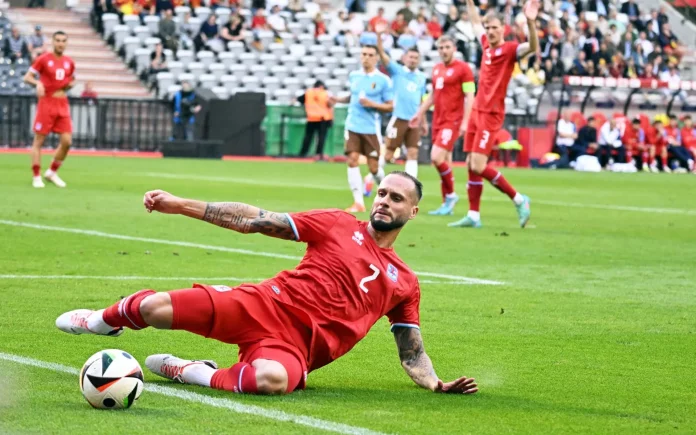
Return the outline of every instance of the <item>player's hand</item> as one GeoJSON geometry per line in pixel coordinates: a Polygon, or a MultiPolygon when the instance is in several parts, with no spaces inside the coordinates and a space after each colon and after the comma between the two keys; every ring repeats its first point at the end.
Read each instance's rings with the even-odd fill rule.
{"type": "Polygon", "coordinates": [[[45,88],[43,84],[44,83],[39,82],[36,87],[36,91],[37,97],[41,97],[45,96],[45,88]]]}
{"type": "Polygon", "coordinates": [[[177,214],[181,211],[183,203],[182,199],[162,190],[154,190],[145,193],[143,201],[145,207],[148,212],[157,211],[166,214],[177,214]]]}
{"type": "Polygon", "coordinates": [[[387,31],[387,25],[382,22],[381,22],[376,25],[374,30],[377,35],[377,36],[381,37],[381,35],[387,31]]]}
{"type": "Polygon", "coordinates": [[[429,127],[427,123],[424,122],[421,124],[421,128],[420,133],[421,131],[421,136],[426,136],[428,135],[429,127]]]}
{"type": "Polygon", "coordinates": [[[418,126],[424,124],[423,121],[423,116],[419,114],[416,114],[409,122],[409,127],[412,128],[418,128],[418,126]]]}
{"type": "Polygon", "coordinates": [[[364,107],[368,108],[372,108],[373,106],[373,102],[367,98],[366,97],[362,97],[359,99],[359,103],[364,107]]]}
{"type": "Polygon", "coordinates": [[[463,122],[462,123],[459,129],[459,137],[465,138],[466,133],[467,129],[467,123],[463,122]]]}
{"type": "Polygon", "coordinates": [[[445,383],[444,384],[442,380],[438,380],[438,384],[434,391],[436,393],[463,394],[475,394],[478,390],[477,385],[474,378],[462,377],[452,382],[445,383]]]}
{"type": "Polygon", "coordinates": [[[536,21],[539,11],[540,3],[539,5],[539,0],[528,0],[524,7],[524,13],[527,20],[532,21],[536,21]]]}

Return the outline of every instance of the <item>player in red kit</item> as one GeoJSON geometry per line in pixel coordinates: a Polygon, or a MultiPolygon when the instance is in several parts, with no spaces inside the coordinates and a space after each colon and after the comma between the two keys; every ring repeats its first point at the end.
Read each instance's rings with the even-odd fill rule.
{"type": "Polygon", "coordinates": [[[212,361],[186,360],[169,355],[154,355],[147,358],[146,365],[155,374],[181,382],[241,393],[281,394],[304,388],[307,373],[326,365],[350,351],[383,315],[389,318],[403,368],[416,384],[431,391],[443,393],[475,393],[477,389],[474,379],[464,377],[445,384],[438,378],[424,349],[419,327],[420,291],[417,276],[397,255],[392,247],[403,226],[417,215],[423,187],[418,180],[404,172],[394,172],[384,178],[377,191],[368,222],[359,221],[351,214],[338,210],[320,210],[286,214],[270,212],[242,203],[208,203],[180,198],[159,190],[146,193],[143,202],[148,211],[184,215],[243,233],[257,233],[308,244],[305,256],[297,267],[258,284],[243,284],[237,287],[195,284],[193,288],[168,292],[140,291],[103,310],[77,310],[65,313],[56,320],[56,325],[66,333],[120,336],[124,327],[137,330],[150,326],[160,329],[184,330],[227,343],[239,345],[239,362],[230,368],[220,370],[212,361]]]}
{"type": "Polygon", "coordinates": [[[524,228],[530,217],[530,199],[516,191],[499,171],[487,164],[494,144],[494,139],[503,125],[505,114],[505,98],[511,75],[518,60],[536,52],[538,45],[538,37],[535,23],[539,8],[538,0],[529,0],[524,7],[524,13],[527,19],[529,42],[520,44],[516,42],[504,40],[504,19],[496,13],[489,13],[485,19],[485,29],[478,11],[472,0],[467,0],[468,8],[475,33],[483,48],[483,56],[479,73],[478,91],[466,135],[464,151],[468,153],[467,157],[469,177],[467,189],[469,200],[469,211],[466,217],[449,225],[455,227],[481,227],[480,203],[483,187],[483,179],[488,180],[499,190],[509,196],[516,206],[520,225],[524,228]]]}
{"type": "Polygon", "coordinates": [[[441,178],[441,187],[443,202],[439,208],[429,213],[435,215],[451,215],[459,198],[455,192],[454,181],[454,175],[451,168],[453,147],[458,138],[464,135],[471,113],[474,100],[475,87],[473,73],[468,64],[455,58],[456,46],[454,40],[448,36],[443,36],[436,42],[441,61],[433,69],[432,77],[433,91],[422,103],[417,113],[410,122],[411,129],[422,125],[426,112],[434,105],[432,125],[432,136],[431,161],[437,170],[441,178]]]}
{"type": "Polygon", "coordinates": [[[33,178],[33,185],[36,189],[45,187],[40,175],[41,152],[46,136],[52,132],[59,134],[59,146],[49,169],[45,172],[44,177],[59,187],[66,187],[65,183],[56,173],[66,157],[72,142],[72,123],[70,115],[68,98],[66,92],[73,87],[75,78],[75,64],[71,58],[63,54],[67,44],[67,36],[62,30],[54,33],[52,38],[53,52],[43,54],[36,59],[24,77],[24,82],[36,87],[38,102],[34,124],[35,135],[31,150],[33,178]],[[35,75],[39,76],[38,81],[35,75]]]}

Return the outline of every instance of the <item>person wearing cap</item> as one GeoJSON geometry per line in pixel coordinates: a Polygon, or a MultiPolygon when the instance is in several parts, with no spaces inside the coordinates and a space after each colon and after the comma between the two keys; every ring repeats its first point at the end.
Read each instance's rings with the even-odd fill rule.
{"type": "Polygon", "coordinates": [[[318,133],[316,153],[316,157],[319,161],[324,159],[323,151],[327,133],[333,122],[333,106],[331,97],[326,89],[325,85],[321,80],[317,80],[312,88],[308,89],[305,93],[296,100],[304,105],[307,118],[302,148],[299,155],[303,157],[307,156],[315,134],[318,133]]]}
{"type": "Polygon", "coordinates": [[[28,48],[30,52],[32,60],[45,52],[45,39],[42,32],[42,25],[37,25],[33,34],[28,37],[28,48]]]}

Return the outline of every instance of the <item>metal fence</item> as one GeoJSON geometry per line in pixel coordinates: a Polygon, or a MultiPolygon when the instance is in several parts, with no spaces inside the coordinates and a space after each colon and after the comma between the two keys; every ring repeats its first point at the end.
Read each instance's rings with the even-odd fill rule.
{"type": "MultiPolygon", "coordinates": [[[[173,111],[170,102],[154,100],[108,99],[87,100],[78,98],[70,98],[70,108],[73,124],[73,148],[157,151],[160,143],[172,137],[172,119],[173,111]]],[[[32,129],[36,111],[37,101],[36,96],[0,95],[0,146],[21,147],[31,146],[34,134],[32,129]]],[[[52,135],[47,139],[48,145],[57,145],[57,135],[52,135]]]]}

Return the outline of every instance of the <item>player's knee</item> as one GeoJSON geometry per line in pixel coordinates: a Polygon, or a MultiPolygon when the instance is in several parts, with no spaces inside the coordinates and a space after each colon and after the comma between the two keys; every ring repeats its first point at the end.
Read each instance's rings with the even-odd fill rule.
{"type": "Polygon", "coordinates": [[[171,327],[172,319],[172,309],[171,298],[168,293],[164,292],[165,293],[156,293],[143,299],[140,305],[140,313],[146,323],[151,326],[158,328],[167,328],[171,327]]]}
{"type": "Polygon", "coordinates": [[[261,394],[275,395],[280,394],[284,394],[287,392],[288,380],[287,370],[278,362],[269,360],[257,366],[256,369],[257,391],[261,394]]]}

